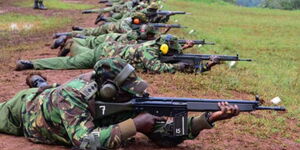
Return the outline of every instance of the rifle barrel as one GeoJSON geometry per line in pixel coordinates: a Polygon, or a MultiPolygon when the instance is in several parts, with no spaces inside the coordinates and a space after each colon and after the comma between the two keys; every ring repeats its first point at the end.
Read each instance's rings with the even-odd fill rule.
{"type": "Polygon", "coordinates": [[[286,108],[285,107],[277,106],[272,106],[274,107],[268,106],[260,106],[255,109],[257,110],[269,110],[282,111],[286,111],[286,108]]]}

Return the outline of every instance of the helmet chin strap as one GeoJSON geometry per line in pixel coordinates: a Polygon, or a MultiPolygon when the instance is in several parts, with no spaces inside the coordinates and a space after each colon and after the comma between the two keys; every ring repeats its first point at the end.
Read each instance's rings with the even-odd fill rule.
{"type": "Polygon", "coordinates": [[[117,86],[121,86],[123,82],[127,79],[132,72],[134,72],[135,68],[133,67],[129,64],[127,64],[115,78],[114,81],[117,86]]]}

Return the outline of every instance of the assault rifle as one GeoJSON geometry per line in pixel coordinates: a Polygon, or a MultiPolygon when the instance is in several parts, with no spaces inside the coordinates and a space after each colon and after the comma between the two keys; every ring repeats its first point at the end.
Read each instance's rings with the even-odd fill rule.
{"type": "Polygon", "coordinates": [[[210,112],[219,111],[218,102],[227,102],[232,105],[237,105],[241,112],[249,112],[257,110],[266,110],[285,111],[284,107],[275,106],[271,107],[265,106],[261,106],[261,101],[257,95],[255,101],[239,100],[210,99],[181,98],[167,97],[144,97],[134,98],[129,101],[124,103],[110,103],[106,102],[96,101],[96,119],[107,117],[111,115],[118,114],[124,112],[132,111],[136,113],[147,112],[153,115],[157,116],[161,116],[172,117],[174,122],[169,129],[172,136],[182,136],[188,134],[188,125],[187,121],[188,117],[188,112],[210,112]]]}
{"type": "Polygon", "coordinates": [[[160,57],[160,61],[164,63],[177,63],[182,62],[187,64],[193,68],[195,70],[192,72],[199,73],[204,72],[204,65],[202,62],[205,60],[210,60],[213,56],[218,58],[219,61],[252,61],[252,59],[240,59],[238,55],[238,53],[236,56],[218,55],[197,54],[196,54],[175,54],[171,56],[162,56],[160,57]]]}
{"type": "MultiPolygon", "coordinates": [[[[156,23],[147,23],[150,25],[156,28],[187,28],[184,26],[179,25],[181,24],[170,24],[156,23]]],[[[133,24],[132,27],[133,30],[138,29],[139,29],[141,25],[144,25],[142,24],[139,25],[133,24]]]]}
{"type": "MultiPolygon", "coordinates": [[[[215,43],[213,42],[207,42],[204,40],[192,40],[193,44],[200,45],[215,45],[215,43]]],[[[178,43],[182,45],[186,44],[189,40],[178,40],[178,43]]]]}
{"type": "Polygon", "coordinates": [[[180,14],[189,14],[191,13],[187,13],[183,11],[164,11],[160,10],[162,11],[150,12],[146,14],[149,16],[157,15],[170,16],[180,14]]]}

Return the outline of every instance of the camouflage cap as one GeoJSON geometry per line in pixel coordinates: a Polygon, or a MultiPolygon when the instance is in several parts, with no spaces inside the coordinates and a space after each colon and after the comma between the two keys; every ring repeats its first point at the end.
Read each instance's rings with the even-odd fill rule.
{"type": "Polygon", "coordinates": [[[170,34],[165,34],[167,35],[161,35],[159,39],[157,40],[157,44],[161,45],[163,44],[167,44],[171,50],[174,50],[178,52],[178,53],[182,53],[182,48],[178,41],[178,38],[170,34]]]}
{"type": "Polygon", "coordinates": [[[136,18],[141,19],[139,20],[143,23],[146,23],[148,20],[145,14],[140,12],[135,12],[132,16],[132,18],[136,18]]]}
{"type": "MultiPolygon", "coordinates": [[[[95,73],[96,81],[101,81],[99,82],[103,83],[108,80],[109,80],[113,81],[116,77],[123,69],[128,63],[124,60],[120,58],[116,57],[117,58],[108,58],[100,60],[96,63],[94,67],[95,73]]],[[[148,85],[145,81],[140,78],[136,76],[135,72],[132,72],[127,78],[120,86],[119,88],[123,89],[123,90],[132,94],[136,96],[142,96],[148,85]]]]}
{"type": "Polygon", "coordinates": [[[152,9],[156,10],[159,9],[159,5],[155,2],[153,2],[146,8],[148,9],[152,9]]]}

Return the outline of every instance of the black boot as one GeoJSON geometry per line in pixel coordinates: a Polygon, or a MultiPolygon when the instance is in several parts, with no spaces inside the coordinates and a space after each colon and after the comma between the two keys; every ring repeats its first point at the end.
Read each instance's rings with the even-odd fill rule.
{"type": "Polygon", "coordinates": [[[34,4],[33,9],[39,9],[39,7],[38,0],[34,0],[34,4]]]}
{"type": "Polygon", "coordinates": [[[18,71],[25,70],[34,69],[34,67],[31,61],[25,60],[18,60],[16,66],[15,70],[18,71]]]}
{"type": "Polygon", "coordinates": [[[85,29],[82,27],[77,26],[73,26],[72,29],[74,31],[81,31],[85,29]]]}
{"type": "Polygon", "coordinates": [[[59,57],[63,57],[67,56],[70,51],[71,48],[73,44],[73,40],[71,40],[73,39],[69,40],[65,43],[63,47],[61,47],[57,55],[59,57]]]}
{"type": "Polygon", "coordinates": [[[62,36],[72,37],[72,32],[63,32],[61,33],[56,33],[53,35],[53,39],[60,38],[58,37],[62,36]]]}
{"type": "Polygon", "coordinates": [[[70,49],[64,47],[60,49],[57,55],[59,57],[64,57],[68,55],[69,52],[70,54],[70,49]]]}
{"type": "Polygon", "coordinates": [[[39,1],[39,9],[42,10],[46,10],[48,9],[44,6],[43,1],[39,1]]]}
{"type": "Polygon", "coordinates": [[[61,36],[55,40],[51,47],[51,49],[55,49],[59,47],[64,45],[67,39],[67,36],[63,35],[64,36],[61,36]]]}
{"type": "Polygon", "coordinates": [[[26,84],[31,88],[37,88],[44,87],[48,86],[47,79],[38,73],[32,73],[34,74],[30,74],[26,79],[26,84]]]}
{"type": "Polygon", "coordinates": [[[107,18],[101,15],[98,15],[98,16],[95,21],[95,25],[99,23],[101,21],[108,22],[107,18]]]}

